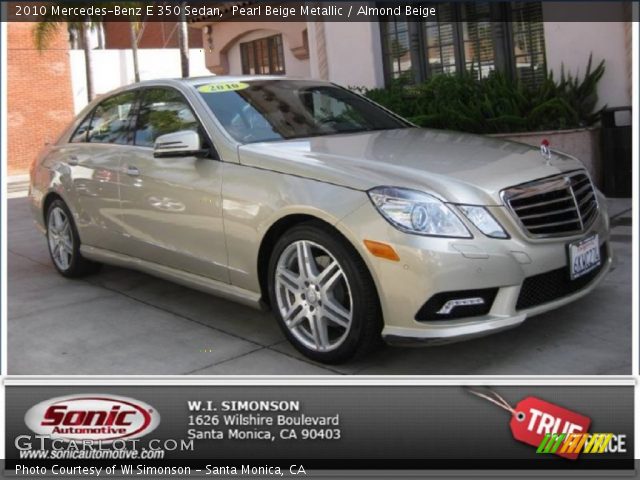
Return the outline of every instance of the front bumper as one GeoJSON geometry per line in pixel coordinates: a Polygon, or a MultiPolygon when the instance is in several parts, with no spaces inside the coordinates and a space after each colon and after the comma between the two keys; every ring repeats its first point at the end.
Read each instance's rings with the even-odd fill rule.
{"type": "Polygon", "coordinates": [[[531,239],[522,234],[509,212],[504,207],[490,207],[491,212],[511,235],[511,239],[501,240],[488,238],[468,224],[475,238],[469,240],[428,237],[403,234],[384,221],[372,205],[365,205],[341,221],[340,227],[359,240],[354,241],[369,267],[378,291],[384,318],[383,338],[391,344],[437,344],[448,343],[486,335],[518,326],[528,318],[563,306],[585,296],[605,278],[611,267],[613,257],[609,241],[609,222],[604,199],[600,200],[601,209],[598,217],[586,232],[572,237],[545,239],[531,239]],[[605,254],[600,269],[587,284],[567,294],[528,308],[517,305],[525,279],[568,267],[567,244],[596,233],[605,254]],[[498,289],[488,314],[447,320],[419,321],[415,318],[427,300],[437,293],[483,289],[498,289]],[[364,239],[389,243],[401,257],[398,263],[372,256],[361,244],[364,239]]]}

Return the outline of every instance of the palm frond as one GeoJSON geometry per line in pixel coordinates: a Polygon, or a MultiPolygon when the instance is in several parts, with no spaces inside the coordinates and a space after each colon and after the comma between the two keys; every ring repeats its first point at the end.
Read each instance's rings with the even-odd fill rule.
{"type": "MultiPolygon", "coordinates": [[[[35,25],[33,31],[34,44],[39,51],[47,48],[58,33],[60,29],[65,26],[69,29],[76,30],[80,35],[85,27],[85,21],[65,21],[68,17],[61,15],[54,15],[50,13],[42,17],[42,20],[35,25]]],[[[85,18],[91,30],[97,28],[102,22],[102,16],[92,16],[85,18]]],[[[77,7],[77,2],[73,1],[60,1],[53,4],[62,7],[77,7]]],[[[113,6],[116,2],[94,2],[94,6],[102,8],[108,8],[113,6]]],[[[136,29],[140,28],[138,19],[135,19],[136,29]]],[[[140,6],[143,2],[132,2],[140,6]]],[[[54,9],[48,9],[49,13],[54,9]]]]}
{"type": "Polygon", "coordinates": [[[40,51],[46,49],[51,43],[61,29],[67,26],[67,22],[59,22],[44,21],[36,23],[33,29],[33,38],[35,47],[40,51]]]}

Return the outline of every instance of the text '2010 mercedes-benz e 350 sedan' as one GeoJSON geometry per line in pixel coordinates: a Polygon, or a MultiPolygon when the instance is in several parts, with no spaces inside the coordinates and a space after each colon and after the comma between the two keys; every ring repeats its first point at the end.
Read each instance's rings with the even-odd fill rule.
{"type": "Polygon", "coordinates": [[[481,136],[418,128],[359,95],[330,83],[274,77],[215,77],[145,82],[114,91],[89,105],[55,144],[47,148],[32,168],[30,199],[36,221],[45,234],[54,266],[64,276],[73,277],[93,272],[101,262],[130,267],[257,307],[271,307],[286,337],[306,356],[322,362],[339,362],[370,351],[382,338],[393,343],[441,343],[490,333],[518,325],[531,316],[565,305],[588,293],[605,277],[611,262],[606,204],[579,160],[561,153],[481,136]]]}

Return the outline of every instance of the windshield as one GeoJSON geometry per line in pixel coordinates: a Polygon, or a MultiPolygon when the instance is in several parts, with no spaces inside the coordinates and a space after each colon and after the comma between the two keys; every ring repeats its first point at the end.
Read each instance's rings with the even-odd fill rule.
{"type": "Polygon", "coordinates": [[[259,80],[261,81],[207,83],[196,86],[198,91],[216,117],[233,138],[243,143],[290,139],[334,134],[405,128],[411,125],[394,116],[363,98],[345,89],[326,84],[309,81],[287,80],[259,80]]]}

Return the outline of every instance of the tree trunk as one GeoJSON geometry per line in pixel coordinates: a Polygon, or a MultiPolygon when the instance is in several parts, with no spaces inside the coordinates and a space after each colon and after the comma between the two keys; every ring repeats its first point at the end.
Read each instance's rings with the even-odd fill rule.
{"type": "Polygon", "coordinates": [[[83,42],[83,46],[85,61],[86,80],[88,101],[91,102],[94,97],[93,68],[93,54],[91,46],[91,21],[84,21],[82,25],[83,42]]]}
{"type": "Polygon", "coordinates": [[[130,27],[130,31],[132,51],[134,71],[134,80],[137,84],[140,80],[139,68],[138,57],[138,41],[137,34],[134,22],[130,21],[129,23],[130,27]]]}
{"type": "Polygon", "coordinates": [[[178,32],[181,61],[181,67],[182,77],[185,78],[189,77],[189,44],[188,33],[185,9],[186,5],[186,2],[181,2],[181,12],[178,32]]]}
{"type": "Polygon", "coordinates": [[[102,49],[101,50],[106,48],[106,43],[105,34],[104,30],[103,17],[100,17],[100,22],[97,26],[96,30],[97,30],[98,45],[98,49],[102,49]]]}
{"type": "Polygon", "coordinates": [[[79,49],[78,34],[77,30],[74,28],[69,28],[68,30],[69,34],[71,49],[79,49]]]}

